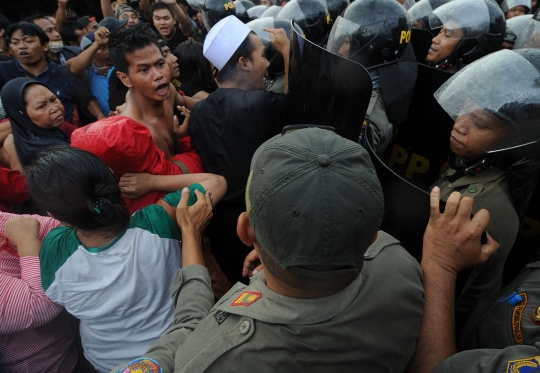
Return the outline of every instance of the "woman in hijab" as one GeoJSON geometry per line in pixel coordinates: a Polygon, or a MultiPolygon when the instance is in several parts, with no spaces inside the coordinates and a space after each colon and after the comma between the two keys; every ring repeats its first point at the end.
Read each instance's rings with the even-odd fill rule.
{"type": "Polygon", "coordinates": [[[64,108],[58,97],[45,86],[36,80],[28,78],[16,78],[7,83],[0,92],[3,104],[11,124],[13,139],[19,160],[23,167],[30,165],[36,154],[47,149],[62,145],[70,145],[68,134],[76,128],[64,122],[64,108]]]}

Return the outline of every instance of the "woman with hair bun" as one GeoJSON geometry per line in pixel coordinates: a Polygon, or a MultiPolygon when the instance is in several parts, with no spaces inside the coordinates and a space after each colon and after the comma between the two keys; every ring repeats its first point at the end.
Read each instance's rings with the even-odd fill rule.
{"type": "MultiPolygon", "coordinates": [[[[166,195],[158,204],[151,205],[130,215],[112,172],[97,156],[79,149],[62,146],[44,151],[26,170],[28,189],[36,203],[64,225],[51,231],[44,239],[39,253],[42,285],[48,297],[80,320],[80,332],[85,356],[99,372],[108,372],[117,365],[141,355],[170,327],[173,318],[174,308],[168,289],[178,269],[182,266],[181,235],[176,207],[188,194],[180,191],[166,195]]],[[[189,190],[190,205],[206,203],[209,209],[225,194],[226,184],[222,177],[208,174],[177,175],[176,185],[189,190]]]]}

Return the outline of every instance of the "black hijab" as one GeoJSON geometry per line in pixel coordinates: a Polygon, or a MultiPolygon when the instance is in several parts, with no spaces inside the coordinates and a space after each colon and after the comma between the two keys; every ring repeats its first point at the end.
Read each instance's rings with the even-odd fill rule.
{"type": "Polygon", "coordinates": [[[24,99],[24,92],[27,87],[34,84],[44,85],[35,79],[27,78],[16,78],[6,83],[0,92],[1,101],[10,121],[15,145],[20,162],[25,167],[31,164],[33,159],[37,153],[59,145],[70,145],[70,141],[64,132],[60,129],[45,129],[38,126],[32,122],[28,116],[24,99]]]}

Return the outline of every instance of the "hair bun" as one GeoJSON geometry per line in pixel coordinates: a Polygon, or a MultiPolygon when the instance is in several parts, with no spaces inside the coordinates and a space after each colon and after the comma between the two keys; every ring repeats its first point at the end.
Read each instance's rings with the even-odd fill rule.
{"type": "Polygon", "coordinates": [[[109,185],[101,183],[98,183],[94,188],[93,195],[93,199],[110,199],[115,197],[119,197],[121,196],[121,192],[120,188],[116,185],[109,185]]]}

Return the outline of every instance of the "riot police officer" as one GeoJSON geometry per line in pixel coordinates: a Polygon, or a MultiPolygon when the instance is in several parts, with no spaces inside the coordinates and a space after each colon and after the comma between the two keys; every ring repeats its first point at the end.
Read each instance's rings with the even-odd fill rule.
{"type": "Polygon", "coordinates": [[[236,15],[235,5],[232,0],[188,0],[189,5],[193,8],[197,10],[202,12],[202,16],[204,25],[207,30],[209,30],[218,22],[222,19],[228,16],[232,15],[236,15]]]}
{"type": "Polygon", "coordinates": [[[294,20],[304,32],[306,39],[321,46],[325,44],[328,37],[331,27],[330,28],[331,17],[328,11],[326,4],[323,0],[292,0],[286,4],[276,17],[278,19],[294,20]]]}
{"type": "Polygon", "coordinates": [[[346,9],[342,17],[338,17],[332,29],[327,46],[328,50],[355,61],[367,68],[371,75],[373,87],[372,97],[363,126],[370,125],[369,136],[370,143],[377,154],[382,154],[388,145],[392,137],[393,127],[392,123],[397,124],[403,122],[406,118],[417,75],[416,61],[411,48],[406,56],[406,49],[409,44],[411,35],[411,25],[410,20],[405,9],[394,0],[357,0],[346,9]]]}
{"type": "Polygon", "coordinates": [[[426,61],[437,68],[449,71],[455,72],[464,66],[488,54],[501,49],[502,42],[505,35],[506,28],[504,15],[497,3],[491,0],[454,0],[434,10],[429,20],[431,30],[436,35],[426,57],[426,61]]]}

